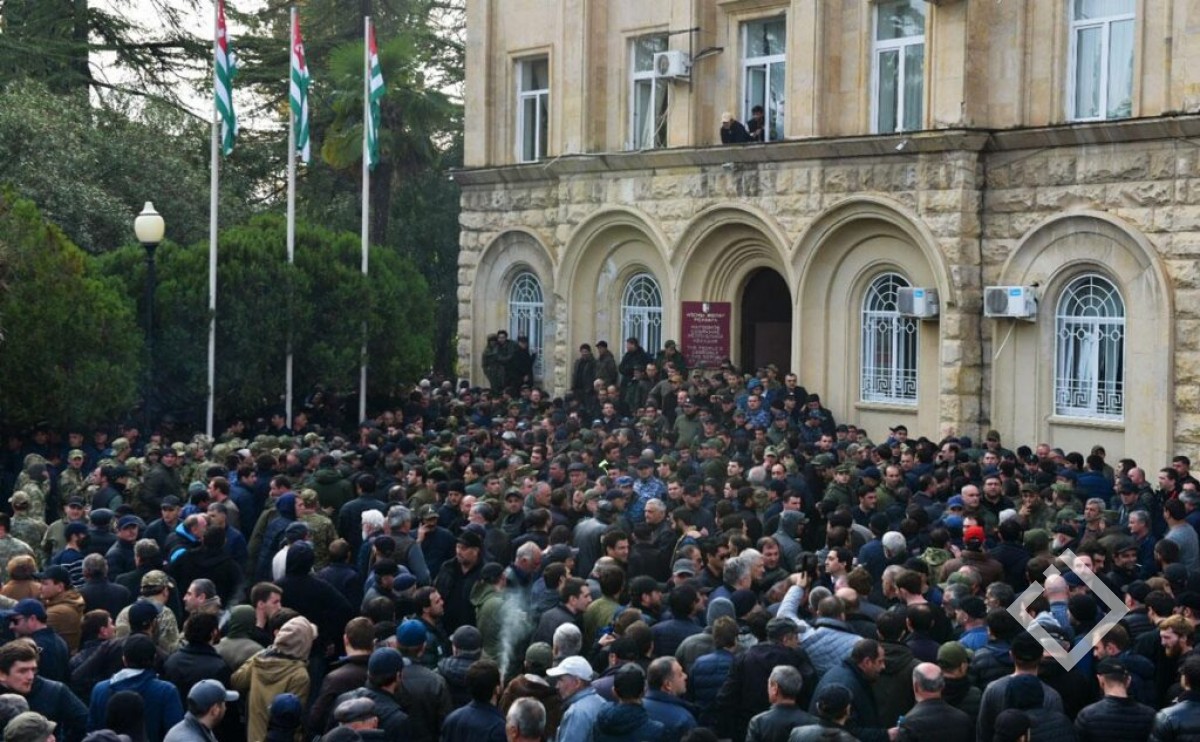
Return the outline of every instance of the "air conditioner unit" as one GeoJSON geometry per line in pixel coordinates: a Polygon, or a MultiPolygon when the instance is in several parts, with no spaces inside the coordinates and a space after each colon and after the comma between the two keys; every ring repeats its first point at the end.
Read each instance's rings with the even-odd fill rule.
{"type": "Polygon", "coordinates": [[[984,288],[984,316],[992,318],[1015,318],[1033,321],[1036,317],[1037,311],[1037,301],[1034,288],[1027,286],[990,286],[984,288]]]}
{"type": "Polygon", "coordinates": [[[685,52],[677,50],[669,50],[662,52],[655,53],[653,60],[655,75],[659,78],[675,78],[688,77],[690,70],[690,60],[685,52]]]}
{"type": "Polygon", "coordinates": [[[915,287],[901,287],[898,291],[898,311],[901,316],[923,319],[932,319],[937,317],[939,313],[938,293],[936,289],[915,287]]]}

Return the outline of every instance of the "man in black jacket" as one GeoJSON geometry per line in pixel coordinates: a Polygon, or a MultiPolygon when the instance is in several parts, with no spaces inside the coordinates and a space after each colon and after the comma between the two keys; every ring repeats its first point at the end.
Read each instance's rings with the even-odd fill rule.
{"type": "Polygon", "coordinates": [[[1174,704],[1158,712],[1154,720],[1151,739],[1191,739],[1200,734],[1200,657],[1192,656],[1183,662],[1180,674],[1180,680],[1185,692],[1177,700],[1174,704]]]}
{"type": "Polygon", "coordinates": [[[1075,726],[1080,739],[1087,741],[1148,739],[1154,722],[1155,713],[1153,709],[1129,697],[1131,674],[1121,660],[1113,658],[1105,658],[1096,665],[1096,675],[1104,695],[1103,699],[1082,709],[1076,717],[1075,726]]]}
{"type": "Polygon", "coordinates": [[[798,670],[790,666],[783,665],[773,669],[769,677],[767,690],[771,708],[753,717],[749,723],[746,735],[746,742],[787,742],[792,728],[819,723],[819,719],[797,705],[797,699],[803,691],[803,679],[798,670]]]}
{"type": "Polygon", "coordinates": [[[220,640],[219,618],[215,613],[198,612],[191,615],[185,623],[183,629],[185,644],[167,658],[163,670],[163,679],[173,683],[179,691],[181,699],[185,704],[189,690],[204,679],[216,679],[226,686],[230,683],[231,670],[214,648],[215,643],[220,640]]]}
{"type": "Polygon", "coordinates": [[[815,684],[816,676],[807,654],[799,647],[798,626],[788,618],[774,618],[769,621],[767,627],[768,641],[754,646],[735,657],[729,676],[717,695],[716,708],[729,726],[724,732],[736,740],[744,739],[750,719],[755,715],[769,709],[771,702],[768,696],[768,681],[772,671],[779,666],[786,665],[795,668],[803,678],[802,689],[797,701],[802,708],[807,707],[811,689],[815,684]]]}
{"type": "Polygon", "coordinates": [[[916,740],[937,739],[942,742],[972,742],[975,738],[975,724],[967,714],[945,702],[942,697],[945,681],[941,668],[934,663],[921,663],[912,672],[913,693],[918,702],[904,715],[899,727],[899,740],[916,740]]]}
{"type": "Polygon", "coordinates": [[[366,685],[356,690],[351,690],[338,696],[334,707],[336,715],[342,712],[344,703],[359,698],[366,698],[374,703],[374,712],[379,721],[379,728],[388,740],[399,740],[416,739],[407,715],[396,701],[395,697],[403,667],[403,658],[397,650],[385,646],[370,654],[366,669],[366,685]]]}
{"type": "Polygon", "coordinates": [[[359,616],[347,623],[343,637],[346,653],[325,677],[309,711],[308,728],[313,735],[322,733],[332,726],[332,712],[336,705],[336,699],[345,693],[364,686],[368,679],[368,664],[374,645],[373,625],[368,618],[359,616]]]}

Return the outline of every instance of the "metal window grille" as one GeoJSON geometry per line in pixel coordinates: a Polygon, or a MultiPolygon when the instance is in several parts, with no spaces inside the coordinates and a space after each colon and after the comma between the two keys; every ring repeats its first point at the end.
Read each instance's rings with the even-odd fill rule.
{"type": "Polygon", "coordinates": [[[534,356],[534,378],[543,379],[544,363],[543,353],[544,329],[544,297],[541,283],[537,276],[529,272],[522,272],[514,279],[509,294],[509,336],[513,339],[523,334],[529,338],[529,350],[534,356]]]}
{"type": "Polygon", "coordinates": [[[908,405],[917,405],[919,323],[915,319],[901,316],[898,311],[898,289],[911,285],[901,275],[889,273],[877,277],[870,285],[863,300],[862,320],[861,401],[908,405]]]}
{"type": "Polygon", "coordinates": [[[1066,416],[1107,420],[1122,420],[1124,396],[1125,306],[1118,290],[1109,280],[1097,275],[1086,275],[1074,280],[1067,286],[1059,300],[1056,315],[1055,413],[1066,416]]]}
{"type": "Polygon", "coordinates": [[[655,354],[660,349],[662,341],[663,310],[661,292],[658,282],[651,275],[643,273],[632,277],[626,285],[622,302],[622,340],[636,336],[647,353],[655,354]]]}

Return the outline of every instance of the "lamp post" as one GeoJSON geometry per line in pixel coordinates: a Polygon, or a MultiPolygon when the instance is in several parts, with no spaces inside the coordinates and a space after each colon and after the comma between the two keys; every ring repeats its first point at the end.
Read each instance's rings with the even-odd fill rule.
{"type": "Polygon", "coordinates": [[[154,316],[153,307],[156,277],[155,251],[164,238],[165,226],[163,218],[155,209],[151,201],[147,201],[141,213],[135,218],[134,225],[135,235],[146,251],[145,310],[146,319],[147,367],[146,379],[143,395],[143,429],[148,437],[151,432],[151,399],[153,392],[155,362],[153,320],[154,316]]]}

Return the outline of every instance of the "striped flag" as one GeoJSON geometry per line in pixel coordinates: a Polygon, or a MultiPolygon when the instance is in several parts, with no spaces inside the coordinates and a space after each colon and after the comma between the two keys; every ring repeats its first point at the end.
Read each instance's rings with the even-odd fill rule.
{"type": "Polygon", "coordinates": [[[290,95],[289,99],[295,134],[295,144],[302,161],[307,164],[310,160],[311,149],[310,144],[308,94],[310,79],[303,44],[298,14],[296,14],[291,45],[290,95]]]}
{"type": "Polygon", "coordinates": [[[224,0],[217,0],[217,20],[214,73],[215,106],[221,121],[221,145],[223,154],[227,156],[233,151],[234,141],[239,130],[232,100],[232,80],[236,72],[236,62],[230,46],[226,22],[224,0]]]}
{"type": "Polygon", "coordinates": [[[379,132],[381,117],[380,101],[385,91],[373,25],[368,27],[368,45],[369,51],[368,88],[369,114],[365,123],[365,133],[369,167],[373,169],[379,161],[379,132]]]}

